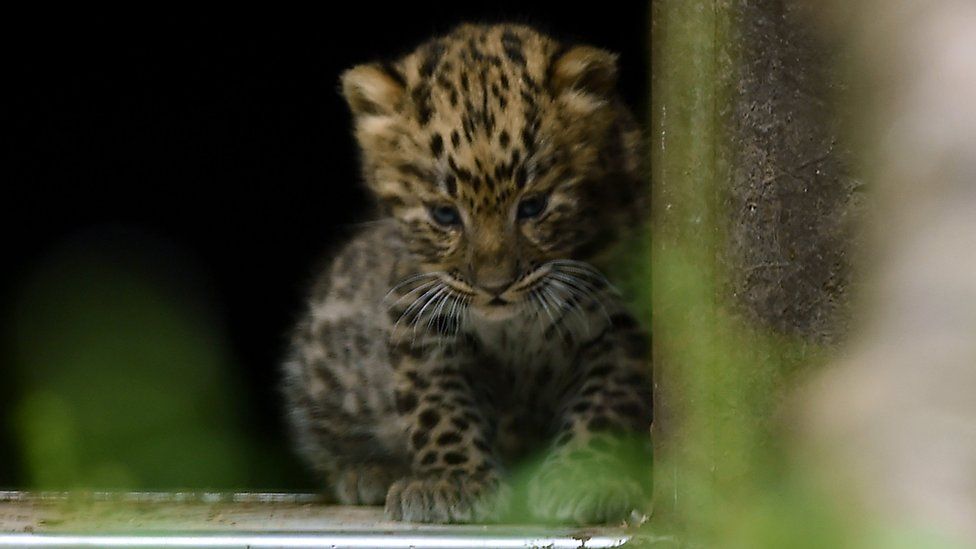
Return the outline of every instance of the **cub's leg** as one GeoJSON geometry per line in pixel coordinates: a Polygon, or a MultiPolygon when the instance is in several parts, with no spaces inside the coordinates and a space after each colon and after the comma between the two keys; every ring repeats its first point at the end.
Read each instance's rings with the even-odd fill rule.
{"type": "Polygon", "coordinates": [[[497,459],[487,437],[489,428],[484,411],[476,400],[463,373],[469,362],[456,348],[435,346],[419,347],[411,345],[396,346],[392,354],[395,373],[397,413],[404,426],[411,468],[411,474],[395,482],[391,487],[386,499],[386,513],[390,519],[423,522],[465,522],[488,520],[499,513],[503,501],[497,459]]]}
{"type": "Polygon", "coordinates": [[[587,524],[611,522],[626,518],[633,510],[643,508],[648,497],[651,468],[649,429],[652,417],[649,347],[647,337],[627,313],[612,316],[612,326],[600,335],[580,346],[577,362],[581,377],[563,396],[555,424],[555,442],[529,487],[530,509],[542,520],[587,524]]]}
{"type": "Polygon", "coordinates": [[[287,404],[289,422],[301,455],[326,481],[328,491],[338,503],[375,505],[383,503],[390,485],[408,471],[403,437],[388,421],[395,414],[390,370],[386,358],[367,352],[358,352],[352,342],[369,330],[366,324],[355,319],[340,318],[326,321],[306,321],[295,333],[291,357],[285,364],[284,396],[287,404]]]}

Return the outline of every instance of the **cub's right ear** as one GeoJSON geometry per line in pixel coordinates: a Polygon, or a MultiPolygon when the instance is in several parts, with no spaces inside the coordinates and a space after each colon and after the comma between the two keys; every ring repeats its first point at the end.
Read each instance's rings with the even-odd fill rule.
{"type": "Polygon", "coordinates": [[[372,115],[392,115],[398,110],[405,96],[405,84],[402,77],[393,69],[375,63],[357,66],[344,72],[341,77],[342,92],[355,118],[372,115]]]}

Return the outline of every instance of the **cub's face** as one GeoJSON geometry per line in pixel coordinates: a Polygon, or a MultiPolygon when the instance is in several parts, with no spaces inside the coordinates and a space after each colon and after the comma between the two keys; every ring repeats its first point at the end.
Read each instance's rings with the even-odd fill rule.
{"type": "Polygon", "coordinates": [[[354,114],[356,136],[361,146],[365,180],[388,212],[399,222],[403,238],[422,269],[447,288],[443,293],[460,296],[473,311],[489,318],[503,318],[518,312],[524,303],[551,304],[561,296],[596,291],[603,280],[584,260],[606,245],[638,198],[637,139],[626,112],[612,99],[616,63],[610,53],[584,46],[565,48],[528,28],[509,26],[463,26],[446,37],[429,42],[395,64],[358,66],[343,75],[343,91],[354,114]]]}

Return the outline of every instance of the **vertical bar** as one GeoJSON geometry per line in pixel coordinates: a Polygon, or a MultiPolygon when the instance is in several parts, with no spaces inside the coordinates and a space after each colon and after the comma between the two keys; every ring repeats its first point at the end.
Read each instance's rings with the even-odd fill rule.
{"type": "Polygon", "coordinates": [[[652,90],[653,280],[655,391],[655,520],[665,522],[698,515],[703,501],[695,501],[689,488],[692,470],[710,470],[715,464],[715,448],[709,436],[699,436],[693,444],[687,435],[694,432],[704,435],[702,428],[708,414],[705,401],[711,392],[704,371],[688,366],[711,364],[709,353],[715,348],[706,340],[715,334],[718,314],[714,283],[719,279],[717,256],[719,251],[718,182],[724,173],[722,144],[723,136],[719,109],[722,102],[722,67],[718,64],[729,12],[725,2],[709,0],[656,0],[652,2],[652,90]]]}

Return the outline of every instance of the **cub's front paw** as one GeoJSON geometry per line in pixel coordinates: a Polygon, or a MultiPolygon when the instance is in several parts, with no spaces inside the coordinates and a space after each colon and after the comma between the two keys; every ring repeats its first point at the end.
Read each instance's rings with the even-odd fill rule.
{"type": "Polygon", "coordinates": [[[387,493],[385,511],[388,519],[415,522],[439,522],[448,523],[489,521],[501,514],[507,500],[508,489],[496,480],[490,479],[428,477],[408,477],[394,482],[387,493]]]}
{"type": "Polygon", "coordinates": [[[580,525],[610,523],[627,519],[633,512],[647,506],[647,496],[641,482],[631,475],[612,458],[576,460],[572,455],[549,460],[531,480],[528,489],[529,508],[537,519],[548,522],[571,523],[580,525]]]}
{"type": "Polygon", "coordinates": [[[386,464],[363,464],[356,466],[351,466],[341,470],[336,474],[334,484],[334,492],[339,503],[346,505],[378,505],[383,503],[389,488],[396,479],[402,476],[404,468],[386,464]]]}

